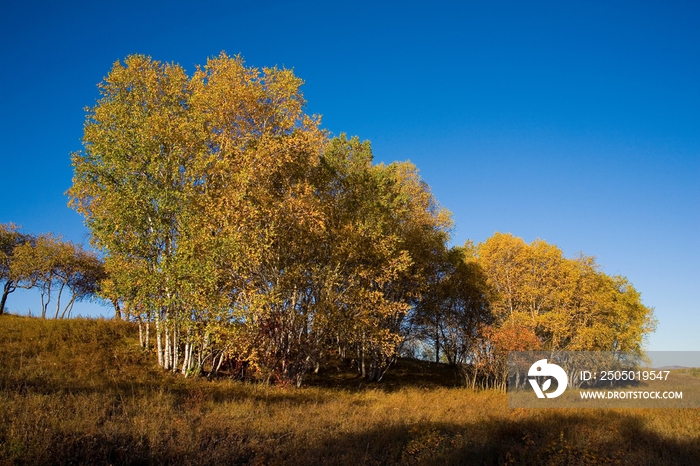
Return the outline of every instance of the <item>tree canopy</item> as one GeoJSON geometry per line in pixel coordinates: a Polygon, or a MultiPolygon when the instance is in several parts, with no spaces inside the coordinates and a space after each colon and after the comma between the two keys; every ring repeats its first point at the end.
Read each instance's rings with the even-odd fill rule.
{"type": "Polygon", "coordinates": [[[606,351],[642,355],[645,337],[655,329],[653,310],[642,303],[640,294],[623,276],[610,276],[601,271],[593,258],[584,255],[571,259],[566,258],[558,247],[538,239],[529,244],[511,234],[496,233],[478,246],[468,243],[462,248],[453,248],[446,258],[447,265],[428,297],[418,308],[417,316],[427,337],[435,345],[435,355],[442,350],[447,362],[464,366],[467,383],[504,386],[506,371],[505,362],[508,351],[544,350],[554,353],[561,351],[606,351]]]}
{"type": "Polygon", "coordinates": [[[289,70],[248,68],[239,57],[218,56],[188,77],[178,65],[165,64],[138,55],[117,63],[100,87],[101,99],[87,114],[83,151],[73,154],[74,183],[69,192],[72,206],[85,216],[96,246],[103,251],[110,280],[104,292],[143,322],[155,321],[159,362],[169,370],[177,367],[181,346],[185,353],[182,370],[188,372],[197,361],[210,360],[215,368],[226,362],[249,366],[268,379],[275,377],[300,383],[302,375],[314,365],[332,340],[344,353],[350,348],[357,352],[361,374],[378,381],[395,356],[404,317],[421,294],[432,255],[444,247],[450,225],[449,213],[440,208],[413,164],[373,165],[370,145],[343,136],[331,140],[319,127],[319,119],[305,114],[300,80],[289,70]]]}

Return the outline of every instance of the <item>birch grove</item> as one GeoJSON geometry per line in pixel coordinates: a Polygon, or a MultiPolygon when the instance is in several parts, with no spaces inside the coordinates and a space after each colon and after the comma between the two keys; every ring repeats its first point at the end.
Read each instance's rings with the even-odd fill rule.
{"type": "Polygon", "coordinates": [[[403,320],[422,290],[423,277],[433,252],[444,246],[450,224],[449,214],[439,207],[411,164],[373,165],[369,146],[344,137],[332,139],[319,128],[320,119],[305,113],[300,79],[287,69],[246,67],[242,59],[220,54],[189,77],[179,65],[161,63],[144,56],[132,56],[116,64],[100,86],[101,99],[87,112],[83,151],[73,154],[74,182],[69,192],[72,206],[85,216],[95,246],[103,252],[109,277],[102,293],[126,318],[138,320],[144,347],[153,331],[158,362],[166,370],[214,375],[224,366],[234,374],[255,374],[263,380],[300,384],[305,373],[315,368],[334,340],[346,351],[351,346],[360,356],[359,371],[369,379],[379,380],[397,354],[403,320]]]}
{"type": "Polygon", "coordinates": [[[156,351],[159,366],[177,373],[213,376],[225,369],[229,376],[300,385],[304,376],[333,354],[353,362],[360,376],[378,382],[398,356],[406,338],[420,329],[425,340],[434,339],[435,360],[466,361],[479,349],[493,346],[483,339],[507,323],[517,323],[541,344],[592,347],[591,336],[576,330],[598,323],[629,322],[623,333],[606,336],[606,342],[634,347],[650,329],[649,311],[622,279],[593,274],[582,263],[562,262],[559,252],[542,242],[524,248],[507,246],[499,236],[476,248],[448,249],[452,215],[440,206],[412,163],[374,164],[370,143],[341,135],[333,138],[320,127],[320,118],[306,114],[300,79],[287,69],[247,67],[242,58],[221,54],[188,75],[182,67],[135,54],[117,63],[99,86],[100,100],[87,110],[82,151],[72,154],[73,184],[68,192],[71,206],[84,216],[94,246],[104,254],[106,277],[101,283],[100,296],[113,303],[117,315],[138,322],[141,346],[156,351]],[[572,286],[616,289],[626,297],[628,305],[590,306],[590,294],[567,294],[572,286]],[[579,327],[554,324],[566,313],[583,312],[590,319],[579,327]]]}

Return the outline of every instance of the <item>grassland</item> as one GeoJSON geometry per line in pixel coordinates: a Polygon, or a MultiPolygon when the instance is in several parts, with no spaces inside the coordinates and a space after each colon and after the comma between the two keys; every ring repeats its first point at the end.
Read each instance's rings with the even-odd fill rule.
{"type": "Polygon", "coordinates": [[[225,380],[187,379],[158,370],[152,356],[138,349],[135,329],[127,323],[95,320],[50,321],[6,315],[0,318],[0,464],[280,464],[311,465],[334,464],[422,464],[510,464],[581,465],[585,464],[700,465],[700,409],[597,410],[508,410],[504,393],[477,392],[457,387],[449,368],[423,362],[402,360],[384,383],[368,386],[341,368],[329,366],[304,389],[257,385],[225,380]]]}

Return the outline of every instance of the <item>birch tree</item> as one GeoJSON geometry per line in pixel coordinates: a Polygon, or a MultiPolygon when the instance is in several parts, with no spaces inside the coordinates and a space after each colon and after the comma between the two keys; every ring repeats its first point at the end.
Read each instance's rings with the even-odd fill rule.
{"type": "Polygon", "coordinates": [[[509,323],[531,329],[540,339],[545,349],[554,351],[569,350],[642,352],[645,337],[655,328],[653,310],[642,303],[640,293],[623,277],[606,275],[591,257],[583,256],[573,259],[565,258],[560,249],[541,240],[528,244],[512,235],[497,233],[478,247],[479,260],[497,297],[491,302],[497,324],[509,323]]]}
{"type": "Polygon", "coordinates": [[[401,163],[373,165],[371,148],[368,142],[361,143],[358,138],[348,139],[342,135],[332,141],[322,156],[321,185],[319,191],[328,221],[319,256],[326,267],[321,282],[326,290],[323,302],[327,302],[335,325],[331,333],[342,357],[347,357],[350,350],[354,353],[359,373],[368,380],[379,381],[395,359],[405,335],[406,318],[426,290],[427,278],[444,248],[451,224],[450,214],[440,207],[412,164],[401,163]]]}
{"type": "Polygon", "coordinates": [[[13,270],[12,264],[16,261],[14,255],[17,248],[26,243],[34,240],[31,236],[20,233],[16,225],[10,224],[0,224],[0,282],[2,282],[2,295],[0,298],[0,316],[4,313],[8,295],[16,290],[18,286],[18,282],[21,278],[13,270]]]}
{"type": "Polygon", "coordinates": [[[86,251],[80,246],[51,234],[41,234],[26,241],[15,248],[9,264],[9,272],[15,287],[38,290],[41,301],[41,318],[49,317],[49,305],[54,307],[53,318],[69,317],[75,302],[96,297],[104,276],[103,262],[92,252],[86,251]]]}
{"type": "Polygon", "coordinates": [[[288,70],[247,68],[241,59],[222,54],[188,77],[179,65],[161,63],[144,56],[129,56],[123,64],[118,61],[100,87],[101,99],[87,113],[83,151],[73,154],[74,182],[69,192],[72,206],[84,215],[95,245],[105,252],[113,302],[125,301],[132,311],[141,308],[139,316],[155,323],[158,360],[163,368],[176,370],[184,332],[192,346],[196,340],[203,358],[211,354],[211,333],[222,321],[255,324],[280,301],[280,264],[273,261],[291,221],[302,223],[314,220],[305,213],[310,192],[303,182],[309,163],[318,158],[323,137],[317,121],[303,114],[304,101],[299,90],[301,81],[288,70]],[[193,318],[199,324],[193,328],[189,323],[193,318]]]}

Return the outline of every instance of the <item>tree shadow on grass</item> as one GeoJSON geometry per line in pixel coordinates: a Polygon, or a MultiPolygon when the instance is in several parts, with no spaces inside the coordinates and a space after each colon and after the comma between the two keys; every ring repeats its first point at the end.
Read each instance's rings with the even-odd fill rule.
{"type": "MultiPolygon", "coordinates": [[[[322,442],[300,452],[290,452],[282,461],[296,464],[335,465],[358,464],[373,465],[400,464],[435,465],[494,465],[499,464],[550,465],[582,465],[599,464],[632,465],[700,465],[700,439],[676,439],[666,438],[648,428],[640,417],[616,413],[597,426],[594,416],[551,414],[537,419],[515,420],[490,420],[485,422],[460,424],[423,422],[398,426],[394,425],[366,432],[325,438],[322,442]]],[[[275,457],[265,458],[274,462],[275,457]]]]}
{"type": "Polygon", "coordinates": [[[617,412],[613,415],[608,414],[600,425],[593,425],[593,416],[554,414],[523,420],[493,420],[475,423],[459,423],[421,422],[399,425],[392,424],[361,432],[334,434],[319,432],[312,438],[301,438],[292,433],[281,433],[265,437],[253,432],[237,432],[217,422],[206,422],[191,430],[164,429],[161,436],[149,439],[122,433],[108,435],[104,433],[70,432],[56,434],[48,441],[49,451],[40,450],[35,456],[19,456],[4,458],[30,464],[201,465],[289,464],[300,465],[492,465],[511,464],[534,465],[580,465],[599,464],[632,465],[700,465],[700,446],[696,439],[669,439],[649,430],[641,418],[617,412]]]}

